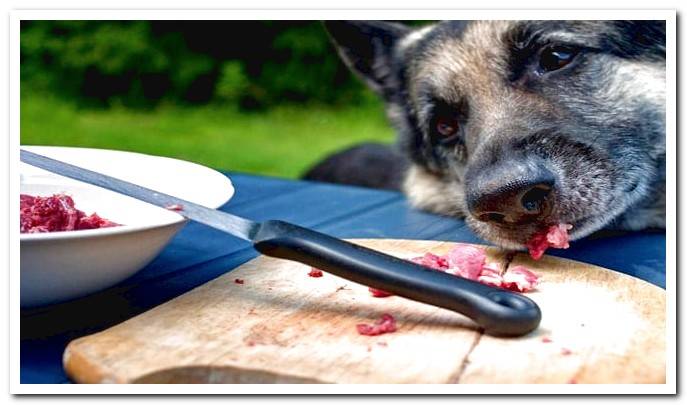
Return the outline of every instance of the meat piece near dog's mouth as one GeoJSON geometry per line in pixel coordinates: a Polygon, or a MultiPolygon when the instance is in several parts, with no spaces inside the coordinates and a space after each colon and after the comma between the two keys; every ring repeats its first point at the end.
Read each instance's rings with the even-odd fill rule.
{"type": "MultiPolygon", "coordinates": [[[[421,256],[409,259],[410,261],[435,270],[444,272],[492,286],[519,292],[528,292],[533,290],[539,282],[539,276],[523,266],[515,266],[503,274],[498,264],[486,262],[487,254],[484,248],[467,244],[458,244],[446,254],[441,256],[428,252],[421,256]]],[[[382,298],[393,296],[393,293],[371,287],[368,288],[373,297],[382,298]]]]}
{"type": "Polygon", "coordinates": [[[569,248],[569,237],[568,232],[574,225],[561,223],[556,225],[552,225],[537,232],[530,238],[526,245],[529,251],[530,256],[535,260],[539,260],[543,255],[547,248],[551,247],[556,248],[565,249],[569,248]]]}

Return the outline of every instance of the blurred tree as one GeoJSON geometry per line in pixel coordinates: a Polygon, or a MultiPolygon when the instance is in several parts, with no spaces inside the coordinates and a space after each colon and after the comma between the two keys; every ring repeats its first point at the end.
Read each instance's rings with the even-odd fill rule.
{"type": "Polygon", "coordinates": [[[23,94],[38,90],[49,91],[85,104],[107,106],[150,107],[164,101],[179,104],[219,102],[235,105],[247,109],[264,108],[287,102],[331,104],[357,102],[370,98],[370,94],[348,71],[339,59],[319,21],[21,21],[21,86],[23,94]]]}

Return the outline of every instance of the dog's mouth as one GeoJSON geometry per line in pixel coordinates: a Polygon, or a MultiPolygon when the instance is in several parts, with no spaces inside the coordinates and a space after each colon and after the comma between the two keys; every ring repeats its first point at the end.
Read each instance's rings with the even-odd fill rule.
{"type": "MultiPolygon", "coordinates": [[[[476,234],[486,240],[509,249],[526,249],[536,243],[537,238],[546,240],[547,231],[556,226],[565,234],[565,248],[568,240],[573,241],[586,236],[600,229],[620,213],[624,207],[616,201],[609,170],[596,168],[591,164],[580,164],[592,172],[604,174],[594,176],[594,181],[589,181],[587,177],[562,164],[549,163],[523,169],[502,170],[485,175],[480,172],[474,174],[473,181],[466,183],[465,210],[467,214],[467,223],[476,234]],[[524,173],[519,177],[519,170],[524,173]]],[[[560,247],[554,242],[550,247],[560,247]]],[[[552,235],[551,240],[557,240],[556,236],[552,235]]]]}
{"type": "Polygon", "coordinates": [[[479,220],[470,214],[466,220],[471,229],[479,236],[484,239],[505,248],[517,250],[527,249],[535,237],[545,234],[548,229],[555,226],[565,226],[567,230],[567,236],[570,241],[576,240],[588,235],[599,228],[593,225],[597,222],[593,217],[585,217],[574,220],[567,220],[564,218],[548,218],[547,220],[533,223],[516,225],[491,222],[487,223],[479,220]]]}

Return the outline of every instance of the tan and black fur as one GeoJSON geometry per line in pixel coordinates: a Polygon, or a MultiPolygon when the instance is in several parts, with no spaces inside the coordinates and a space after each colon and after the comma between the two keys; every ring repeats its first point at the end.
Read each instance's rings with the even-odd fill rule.
{"type": "MultiPolygon", "coordinates": [[[[335,21],[324,23],[345,63],[385,100],[389,118],[398,133],[398,153],[406,162],[403,168],[393,167],[408,198],[416,207],[447,215],[463,217],[478,235],[506,247],[520,248],[537,229],[552,223],[573,223],[572,238],[579,238],[605,227],[634,230],[665,227],[665,22],[657,21],[447,21],[414,30],[397,23],[364,21],[335,21]],[[534,174],[546,173],[546,200],[536,201],[546,207],[535,217],[512,217],[476,210],[483,195],[508,193],[534,174]],[[448,119],[456,121],[458,130],[448,138],[437,133],[437,122],[448,119]],[[551,70],[550,54],[566,56],[564,67],[551,70]]],[[[326,173],[314,171],[310,178],[326,179],[326,173]]],[[[354,155],[364,155],[364,150],[358,149],[354,155]]],[[[364,165],[354,169],[365,172],[364,165]]]]}

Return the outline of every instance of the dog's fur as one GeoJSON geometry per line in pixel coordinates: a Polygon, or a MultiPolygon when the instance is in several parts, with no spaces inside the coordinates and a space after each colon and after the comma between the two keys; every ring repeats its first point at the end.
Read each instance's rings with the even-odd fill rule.
{"type": "MultiPolygon", "coordinates": [[[[465,196],[470,187],[479,187],[476,177],[515,156],[537,156],[556,177],[556,204],[548,220],[552,223],[573,223],[572,238],[580,238],[604,227],[634,230],[665,227],[665,22],[657,21],[447,21],[416,29],[390,22],[334,21],[324,23],[345,63],[385,100],[389,118],[398,133],[398,146],[406,161],[385,169],[403,175],[403,189],[414,206],[447,215],[464,217],[475,233],[504,247],[520,248],[540,224],[510,226],[478,221],[469,212],[465,196]],[[543,48],[561,44],[577,52],[571,63],[559,70],[541,72],[539,58],[543,48]],[[453,114],[460,124],[459,134],[448,142],[436,134],[436,114],[453,114]]],[[[315,173],[321,181],[328,178],[322,165],[315,173]]]]}

